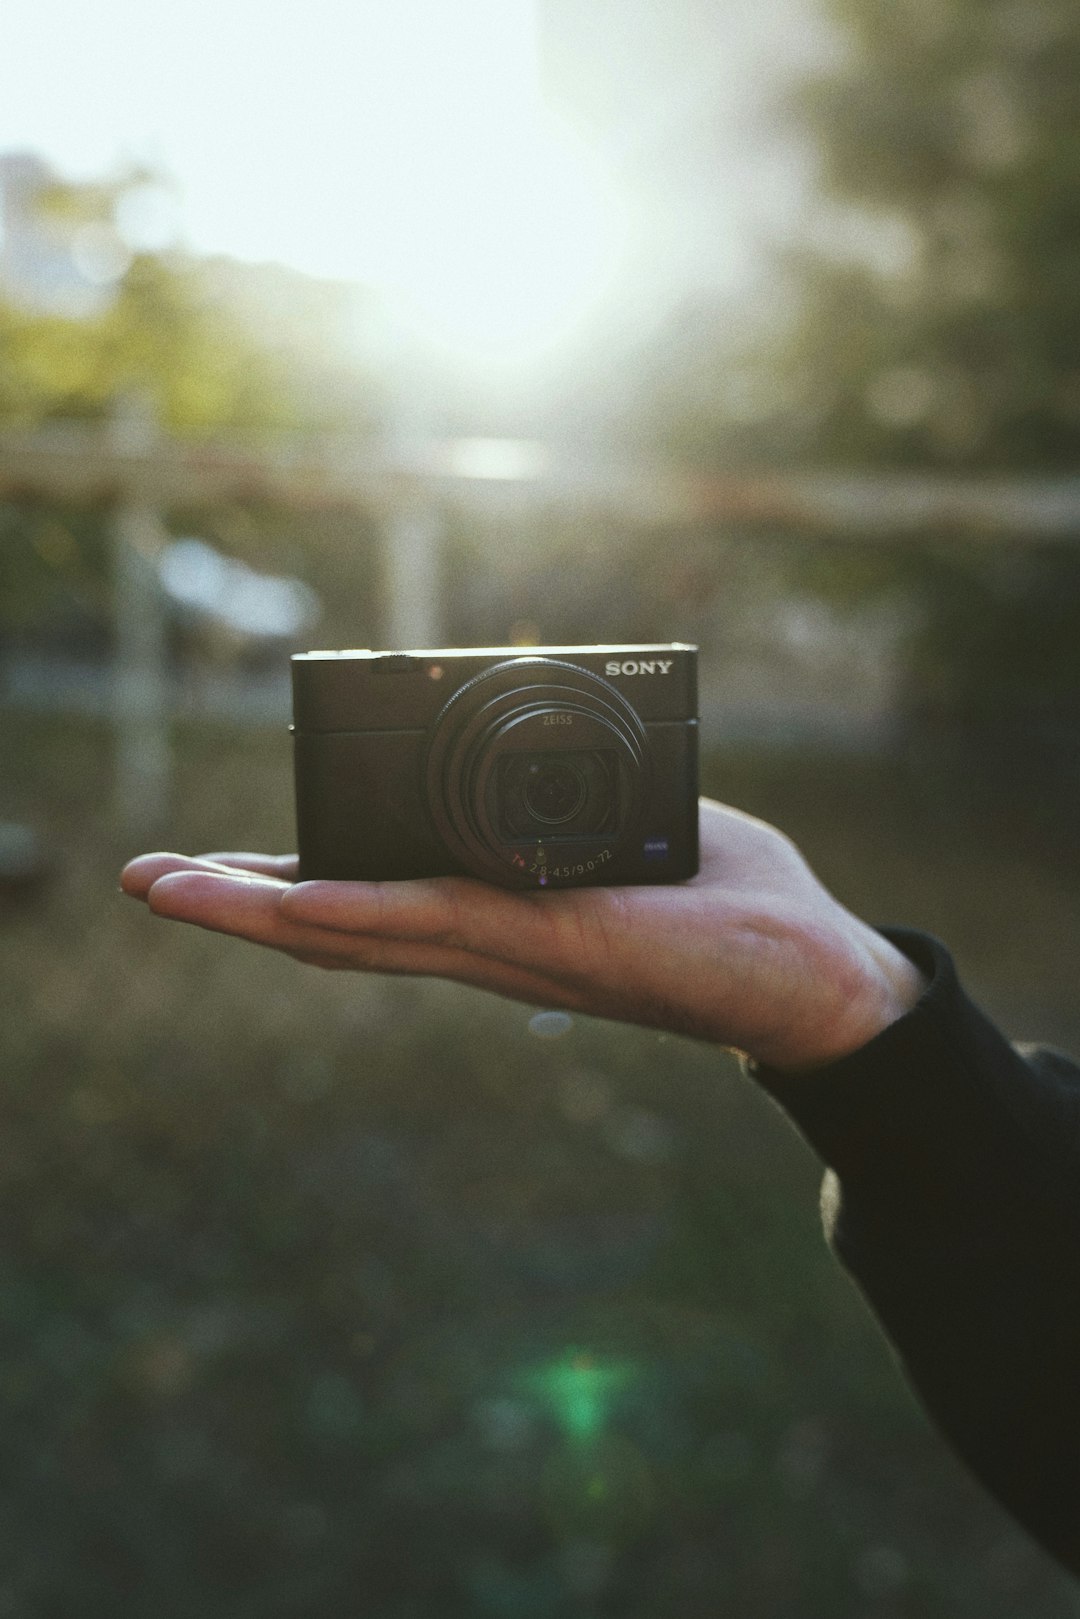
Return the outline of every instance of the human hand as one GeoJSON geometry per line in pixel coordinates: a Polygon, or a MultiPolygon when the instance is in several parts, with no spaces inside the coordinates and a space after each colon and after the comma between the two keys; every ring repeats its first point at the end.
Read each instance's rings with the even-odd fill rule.
{"type": "Polygon", "coordinates": [[[447,978],[534,1004],[651,1026],[721,1043],[774,1068],[797,1069],[822,1065],[863,1045],[912,1006],[924,986],[917,968],[878,933],[854,916],[823,888],[791,841],[772,826],[705,798],[700,803],[701,871],[685,884],[542,891],[505,890],[465,876],[390,882],[296,881],[293,857],[227,853],[192,858],[168,853],[142,855],[123,868],[122,887],[156,914],[250,940],[322,967],[447,978]]]}

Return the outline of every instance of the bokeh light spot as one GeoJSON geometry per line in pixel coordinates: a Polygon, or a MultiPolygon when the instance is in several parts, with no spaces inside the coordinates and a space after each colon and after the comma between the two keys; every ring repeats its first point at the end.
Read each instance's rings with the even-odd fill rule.
{"type": "Polygon", "coordinates": [[[567,1035],[573,1027],[573,1018],[567,1013],[555,1010],[538,1012],[529,1019],[528,1031],[539,1039],[555,1039],[567,1035]]]}

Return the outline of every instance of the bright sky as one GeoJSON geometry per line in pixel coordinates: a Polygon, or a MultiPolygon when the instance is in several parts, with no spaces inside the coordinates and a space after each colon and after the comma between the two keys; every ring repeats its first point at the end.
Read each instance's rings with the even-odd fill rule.
{"type": "Polygon", "coordinates": [[[145,0],[16,0],[0,17],[0,150],[35,149],[68,177],[98,177],[127,160],[149,161],[175,177],[181,195],[181,240],[197,250],[286,263],[316,275],[365,281],[394,289],[444,339],[494,348],[539,339],[599,299],[619,257],[620,225],[618,199],[596,162],[545,114],[538,94],[531,0],[200,0],[158,6],[145,0]]]}

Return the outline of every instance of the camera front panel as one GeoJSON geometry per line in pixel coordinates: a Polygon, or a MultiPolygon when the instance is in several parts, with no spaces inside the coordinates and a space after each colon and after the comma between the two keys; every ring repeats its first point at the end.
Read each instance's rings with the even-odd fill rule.
{"type": "Polygon", "coordinates": [[[294,733],[299,879],[396,880],[461,873],[464,868],[454,863],[436,835],[423,806],[420,764],[424,737],[422,732],[294,733]]]}
{"type": "Polygon", "coordinates": [[[699,867],[698,800],[699,791],[698,728],[696,719],[678,723],[662,723],[646,727],[652,764],[650,797],[642,816],[639,835],[633,848],[627,851],[622,881],[629,883],[667,883],[685,880],[697,874],[699,867]]]}

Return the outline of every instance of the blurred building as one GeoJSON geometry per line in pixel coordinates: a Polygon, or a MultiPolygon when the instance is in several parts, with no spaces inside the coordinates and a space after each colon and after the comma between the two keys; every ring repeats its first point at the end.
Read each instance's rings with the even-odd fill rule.
{"type": "Polygon", "coordinates": [[[0,154],[0,292],[6,300],[34,312],[79,318],[96,312],[109,302],[115,277],[104,274],[103,250],[107,245],[101,238],[101,228],[69,211],[49,205],[61,189],[71,190],[42,158],[31,152],[18,151],[0,154]]]}

